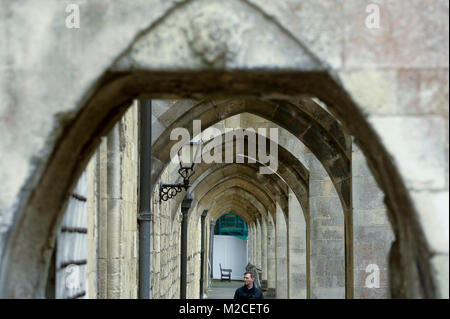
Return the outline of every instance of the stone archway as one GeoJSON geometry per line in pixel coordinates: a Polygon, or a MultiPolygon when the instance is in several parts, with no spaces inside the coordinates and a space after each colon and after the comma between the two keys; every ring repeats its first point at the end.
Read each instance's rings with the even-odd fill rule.
{"type": "MultiPolygon", "coordinates": [[[[332,224],[337,225],[343,224],[345,229],[337,231],[335,235],[327,238],[342,242],[345,253],[335,259],[340,260],[342,256],[342,264],[335,261],[338,271],[332,275],[343,279],[337,282],[345,282],[343,290],[348,297],[352,297],[353,287],[353,276],[352,217],[350,207],[351,180],[348,154],[349,144],[349,139],[343,131],[339,123],[328,113],[313,101],[304,98],[296,102],[284,103],[283,101],[269,102],[254,99],[244,100],[213,101],[208,100],[189,105],[185,103],[179,117],[173,116],[169,121],[161,114],[165,127],[155,142],[155,156],[153,161],[159,163],[167,163],[169,152],[167,146],[168,135],[171,130],[179,125],[185,128],[190,128],[193,133],[192,120],[201,120],[203,130],[220,121],[244,112],[251,114],[257,118],[263,118],[272,124],[272,120],[279,124],[283,137],[289,137],[303,141],[312,149],[328,172],[339,196],[344,214],[340,214],[332,224]],[[279,116],[283,109],[292,116],[279,116]],[[300,122],[290,122],[291,117],[296,118],[300,122]],[[346,221],[340,221],[345,215],[346,221]],[[303,138],[309,133],[309,138],[303,138]]],[[[308,192],[309,187],[306,176],[306,169],[296,156],[302,156],[292,148],[287,141],[282,140],[279,146],[280,172],[287,184],[291,188],[295,190],[298,198],[303,207],[303,212],[309,217],[309,196],[304,197],[308,192]],[[303,191],[298,189],[288,172],[297,172],[298,178],[302,183],[303,191]],[[289,152],[284,149],[284,142],[290,148],[289,152]],[[288,154],[292,151],[298,155],[288,154]]],[[[316,243],[323,243],[324,235],[331,232],[325,230],[316,232],[316,243]]],[[[287,221],[288,217],[286,206],[287,199],[279,203],[287,221]]],[[[315,268],[320,269],[328,259],[322,257],[315,268]]],[[[325,216],[313,219],[318,222],[312,226],[316,229],[321,229],[319,219],[325,216]]],[[[283,191],[284,184],[275,193],[283,194],[287,198],[287,191],[283,191]]],[[[166,113],[172,114],[176,111],[169,108],[166,113]]],[[[220,140],[226,144],[223,134],[220,140]]],[[[162,170],[163,164],[155,170],[162,170]]],[[[275,220],[275,210],[271,211],[275,220]]],[[[213,140],[212,144],[221,143],[213,140]]],[[[308,243],[306,251],[310,252],[308,243]]],[[[309,235],[310,228],[308,225],[307,231],[309,235]]],[[[207,166],[200,163],[200,167],[207,166]]],[[[200,168],[199,175],[203,174],[200,168]]],[[[316,277],[322,277],[318,273],[316,277]]]]}
{"type": "MultiPolygon", "coordinates": [[[[249,43],[246,49],[229,50],[235,40],[228,37],[229,24],[217,24],[216,28],[225,29],[219,42],[213,42],[211,49],[206,42],[205,55],[198,56],[198,47],[202,48],[204,39],[195,24],[187,29],[192,35],[183,44],[183,60],[179,58],[166,37],[184,33],[182,26],[175,24],[172,28],[170,19],[175,19],[185,11],[205,10],[205,17],[199,22],[201,26],[213,22],[209,6],[202,7],[204,1],[193,1],[167,10],[167,14],[153,19],[148,28],[136,27],[124,37],[127,43],[118,44],[108,55],[102,65],[94,68],[88,76],[80,77],[72,93],[62,107],[58,99],[47,105],[45,97],[39,96],[36,100],[45,114],[36,125],[44,127],[37,140],[46,147],[25,148],[7,156],[5,163],[12,163],[15,155],[25,162],[19,165],[20,173],[5,209],[11,217],[2,254],[1,277],[1,297],[41,297],[44,286],[46,270],[56,231],[68,195],[87,160],[99,142],[99,137],[110,129],[113,123],[122,115],[132,98],[139,96],[170,96],[183,97],[215,95],[260,97],[273,95],[286,97],[304,94],[314,96],[325,102],[350,134],[354,136],[365,155],[375,178],[386,195],[386,203],[389,208],[391,222],[397,239],[391,251],[391,271],[397,279],[391,282],[393,297],[439,297],[430,262],[431,251],[420,218],[426,215],[427,209],[413,204],[411,193],[405,185],[405,175],[396,167],[402,158],[379,137],[380,129],[370,124],[364,116],[363,106],[355,102],[357,94],[336,70],[330,70],[306,47],[293,35],[272,21],[261,11],[245,2],[231,1],[225,5],[214,1],[210,5],[221,6],[217,12],[228,15],[242,6],[252,16],[248,23],[257,30],[258,23],[269,24],[268,38],[259,44],[249,43]],[[160,33],[168,35],[161,41],[169,50],[156,51],[159,55],[152,56],[139,55],[140,40],[149,37],[151,44],[160,33]],[[273,55],[251,59],[265,45],[272,47],[274,37],[286,42],[269,53],[273,55]],[[289,60],[293,56],[299,56],[295,61],[289,60]],[[224,58],[233,60],[230,65],[224,58]],[[188,64],[188,69],[181,69],[188,64]]],[[[27,129],[17,139],[26,138],[34,127],[27,129]]],[[[19,108],[26,109],[26,100],[19,99],[19,108]]]]}

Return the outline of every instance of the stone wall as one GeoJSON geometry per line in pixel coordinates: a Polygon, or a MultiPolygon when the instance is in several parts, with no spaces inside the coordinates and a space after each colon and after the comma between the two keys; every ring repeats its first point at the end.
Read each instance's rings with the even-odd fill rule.
{"type": "Polygon", "coordinates": [[[281,208],[277,203],[276,212],[276,229],[275,233],[276,239],[276,296],[277,299],[284,299],[288,298],[289,282],[288,253],[287,240],[288,242],[288,227],[285,215],[281,208]]]}
{"type": "Polygon", "coordinates": [[[89,192],[88,201],[88,232],[89,236],[88,249],[88,297],[93,298],[137,298],[138,239],[137,220],[138,143],[137,126],[138,110],[137,105],[133,104],[124,116],[104,139],[99,148],[90,161],[87,167],[88,185],[89,192]]]}
{"type": "MultiPolygon", "coordinates": [[[[151,281],[151,293],[150,298],[156,299],[165,298],[179,298],[180,292],[180,256],[181,212],[178,204],[175,200],[159,201],[159,185],[153,185],[152,206],[153,217],[151,231],[151,271],[150,275],[151,281]],[[176,213],[172,215],[174,209],[176,213]]],[[[169,170],[165,170],[160,179],[162,183],[174,183],[170,178],[170,174],[169,170]]]]}
{"type": "MultiPolygon", "coordinates": [[[[138,280],[138,223],[137,219],[138,203],[137,197],[138,191],[138,166],[139,162],[138,151],[138,103],[134,103],[108,136],[104,137],[100,146],[87,166],[89,219],[88,224],[88,260],[87,283],[88,298],[137,298],[138,280]],[[120,176],[116,184],[111,185],[112,179],[108,180],[108,176],[113,176],[112,171],[117,171],[120,176]],[[117,148],[111,149],[115,144],[107,141],[119,137],[117,148]],[[113,135],[115,129],[117,134],[113,135]]],[[[151,225],[151,294],[151,298],[179,298],[180,226],[180,215],[171,216],[175,201],[159,202],[159,186],[155,186],[153,191],[152,202],[153,219],[151,225]]],[[[161,176],[162,181],[168,176],[168,171],[161,176]]]]}
{"type": "Polygon", "coordinates": [[[365,158],[357,146],[353,144],[352,162],[353,218],[354,264],[354,298],[390,298],[388,278],[388,256],[391,245],[395,238],[390,224],[388,218],[386,208],[383,201],[384,197],[368,168],[365,158]]]}
{"type": "MultiPolygon", "coordinates": [[[[125,235],[117,218],[132,219],[136,202],[123,186],[120,175],[108,164],[127,167],[129,159],[117,138],[122,133],[110,130],[132,99],[139,95],[176,94],[178,98],[197,96],[219,91],[230,95],[277,98],[295,95],[316,96],[323,101],[361,148],[379,188],[384,192],[387,211],[396,239],[392,245],[389,263],[391,291],[394,297],[425,298],[448,297],[448,189],[448,81],[448,0],[402,1],[389,0],[378,2],[381,12],[380,28],[370,28],[365,25],[369,0],[327,1],[204,0],[186,1],[99,1],[79,2],[83,12],[81,29],[65,28],[64,2],[41,0],[39,5],[29,2],[2,1],[0,13],[0,26],[5,38],[0,44],[0,131],[0,245],[2,259],[0,269],[0,295],[7,297],[41,297],[53,243],[67,197],[103,135],[110,131],[101,160],[108,159],[107,164],[98,164],[100,180],[111,177],[115,182],[99,183],[98,226],[99,270],[107,271],[107,276],[98,281],[99,294],[122,295],[116,290],[103,290],[122,281],[134,282],[121,271],[127,263],[135,264],[133,251],[120,251],[114,243],[134,241],[131,227],[125,235]],[[129,213],[118,216],[109,207],[129,213]],[[111,152],[111,147],[121,149],[118,153],[111,152]],[[273,70],[281,71],[281,75],[273,76],[273,70]],[[220,37],[208,37],[213,33],[224,35],[220,37]],[[113,262],[110,257],[117,257],[121,262],[113,262]]],[[[278,121],[288,118],[292,126],[285,125],[300,136],[312,138],[311,131],[298,131],[292,107],[288,112],[271,113],[278,121]]],[[[155,261],[160,250],[170,246],[160,243],[160,236],[167,233],[161,221],[164,209],[155,221],[155,261]]],[[[213,107],[207,116],[215,119],[220,110],[213,107]]],[[[124,296],[132,295],[132,289],[124,292],[124,296]]]]}
{"type": "Polygon", "coordinates": [[[200,219],[189,218],[190,225],[188,235],[188,243],[187,266],[187,298],[198,299],[200,291],[200,275],[201,241],[201,223],[200,219]]]}
{"type": "Polygon", "coordinates": [[[305,299],[307,296],[307,277],[310,275],[307,272],[306,228],[305,215],[297,199],[290,189],[289,196],[289,208],[288,225],[289,229],[288,234],[288,270],[289,276],[288,280],[289,284],[289,299],[305,299]]]}
{"type": "Polygon", "coordinates": [[[311,298],[345,298],[345,252],[344,229],[344,215],[341,203],[337,194],[334,186],[329,176],[319,161],[310,152],[306,156],[308,159],[308,167],[310,171],[310,240],[311,294],[311,298]]]}

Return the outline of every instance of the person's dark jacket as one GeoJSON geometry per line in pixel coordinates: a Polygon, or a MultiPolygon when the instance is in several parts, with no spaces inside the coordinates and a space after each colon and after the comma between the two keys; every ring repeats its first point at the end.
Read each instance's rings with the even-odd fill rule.
{"type": "Polygon", "coordinates": [[[264,299],[264,297],[262,291],[254,286],[250,289],[248,289],[244,284],[244,286],[237,289],[234,296],[234,299],[264,299]]]}

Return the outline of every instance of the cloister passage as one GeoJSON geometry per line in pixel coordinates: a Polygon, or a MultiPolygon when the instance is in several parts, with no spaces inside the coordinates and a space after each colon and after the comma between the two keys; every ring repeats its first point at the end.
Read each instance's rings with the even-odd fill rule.
{"type": "Polygon", "coordinates": [[[73,195],[58,235],[46,287],[47,297],[86,297],[113,298],[137,296],[137,271],[139,237],[137,209],[138,180],[140,155],[139,115],[145,105],[152,110],[152,211],[150,250],[151,298],[179,298],[184,288],[185,298],[204,298],[213,278],[220,278],[219,267],[234,269],[233,279],[240,279],[248,263],[259,268],[258,278],[268,298],[388,298],[388,251],[394,237],[388,221],[382,192],[377,186],[360,152],[321,100],[304,97],[287,101],[246,99],[198,100],[168,100],[136,101],[103,140],[88,165],[73,195]],[[202,141],[188,192],[184,191],[167,201],[160,200],[160,183],[182,183],[178,162],[170,159],[171,147],[181,139],[170,135],[176,128],[186,128],[192,133],[188,140],[202,141]],[[234,212],[246,227],[245,239],[231,239],[218,233],[217,224],[228,212],[234,212]],[[66,289],[67,276],[74,276],[73,265],[84,284],[66,289]],[[185,196],[192,198],[188,208],[182,213],[185,196]],[[186,249],[182,243],[183,235],[187,237],[186,249]],[[183,219],[187,219],[188,227],[183,229],[183,219]],[[80,198],[85,204],[80,208],[80,198]],[[353,213],[355,206],[359,215],[353,213]]]}
{"type": "Polygon", "coordinates": [[[298,6],[295,1],[217,0],[156,1],[129,2],[92,0],[85,4],[82,29],[63,29],[58,2],[47,2],[37,22],[28,17],[37,7],[29,1],[19,8],[10,1],[2,5],[0,24],[7,40],[1,42],[0,128],[0,188],[0,296],[11,298],[204,298],[208,287],[212,224],[229,211],[238,215],[248,227],[247,262],[259,268],[266,295],[276,298],[448,298],[448,50],[445,45],[448,20],[448,5],[436,0],[433,5],[397,1],[384,7],[393,37],[363,28],[364,1],[324,2],[305,0],[298,6]],[[168,201],[160,201],[160,184],[181,183],[178,164],[172,163],[170,151],[178,140],[170,138],[175,129],[184,129],[190,139],[201,141],[202,153],[187,188],[168,201]],[[240,131],[253,128],[254,135],[240,131]]]}
{"type": "MultiPolygon", "coordinates": [[[[238,214],[248,226],[247,262],[261,269],[260,278],[268,297],[283,298],[387,298],[391,296],[388,254],[395,237],[388,219],[390,211],[384,204],[385,194],[379,189],[362,153],[323,100],[304,94],[287,99],[224,96],[220,99],[134,100],[129,109],[101,140],[85,171],[84,183],[72,195],[66,214],[75,214],[55,225],[60,235],[49,235],[44,273],[38,276],[45,279],[36,292],[48,297],[91,298],[132,298],[138,296],[139,289],[138,263],[145,249],[150,249],[150,298],[197,298],[205,296],[211,274],[209,250],[212,223],[229,210],[238,214]],[[181,183],[179,164],[171,162],[171,148],[179,141],[170,137],[175,129],[185,129],[193,140],[201,141],[202,149],[188,190],[167,201],[160,201],[160,183],[181,183]],[[151,202],[148,219],[142,217],[138,197],[143,173],[140,166],[145,161],[151,162],[151,176],[146,172],[152,187],[151,202]],[[151,158],[141,157],[142,117],[144,107],[151,111],[151,158]],[[139,227],[145,220],[151,224],[149,246],[142,246],[139,227]],[[67,277],[79,283],[67,286],[67,277]],[[190,204],[183,207],[186,194],[190,204]]],[[[121,111],[109,119],[113,124],[121,111]]],[[[53,186],[46,191],[56,192],[53,186]]],[[[72,162],[78,167],[83,163],[72,162]]]]}

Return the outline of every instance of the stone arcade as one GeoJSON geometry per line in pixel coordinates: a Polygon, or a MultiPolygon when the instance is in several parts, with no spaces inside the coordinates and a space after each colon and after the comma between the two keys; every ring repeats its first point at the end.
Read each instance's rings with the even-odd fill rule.
{"type": "Polygon", "coordinates": [[[79,6],[80,28],[66,28],[66,1],[0,1],[0,298],[138,298],[139,234],[139,160],[141,151],[139,130],[143,101],[152,101],[151,203],[146,222],[150,222],[150,298],[180,298],[180,268],[186,266],[186,298],[208,296],[213,253],[214,222],[230,211],[239,216],[248,227],[248,261],[262,270],[261,279],[266,296],[281,298],[448,298],[449,211],[448,206],[448,47],[449,3],[444,0],[415,1],[387,0],[380,3],[379,28],[366,27],[368,0],[287,0],[85,1],[71,1],[79,6]],[[188,212],[186,264],[180,262],[182,193],[170,201],[159,203],[158,184],[180,182],[177,166],[170,161],[171,133],[174,128],[186,128],[193,137],[192,121],[201,120],[203,130],[216,127],[216,146],[239,157],[246,154],[225,144],[225,128],[266,128],[266,134],[256,134],[267,146],[270,128],[278,129],[278,166],[276,174],[259,174],[260,163],[198,163],[190,182],[189,194],[192,202],[188,212]],[[68,286],[64,284],[71,265],[79,266],[78,281],[68,286]],[[372,269],[379,268],[379,283],[372,269]]]}

